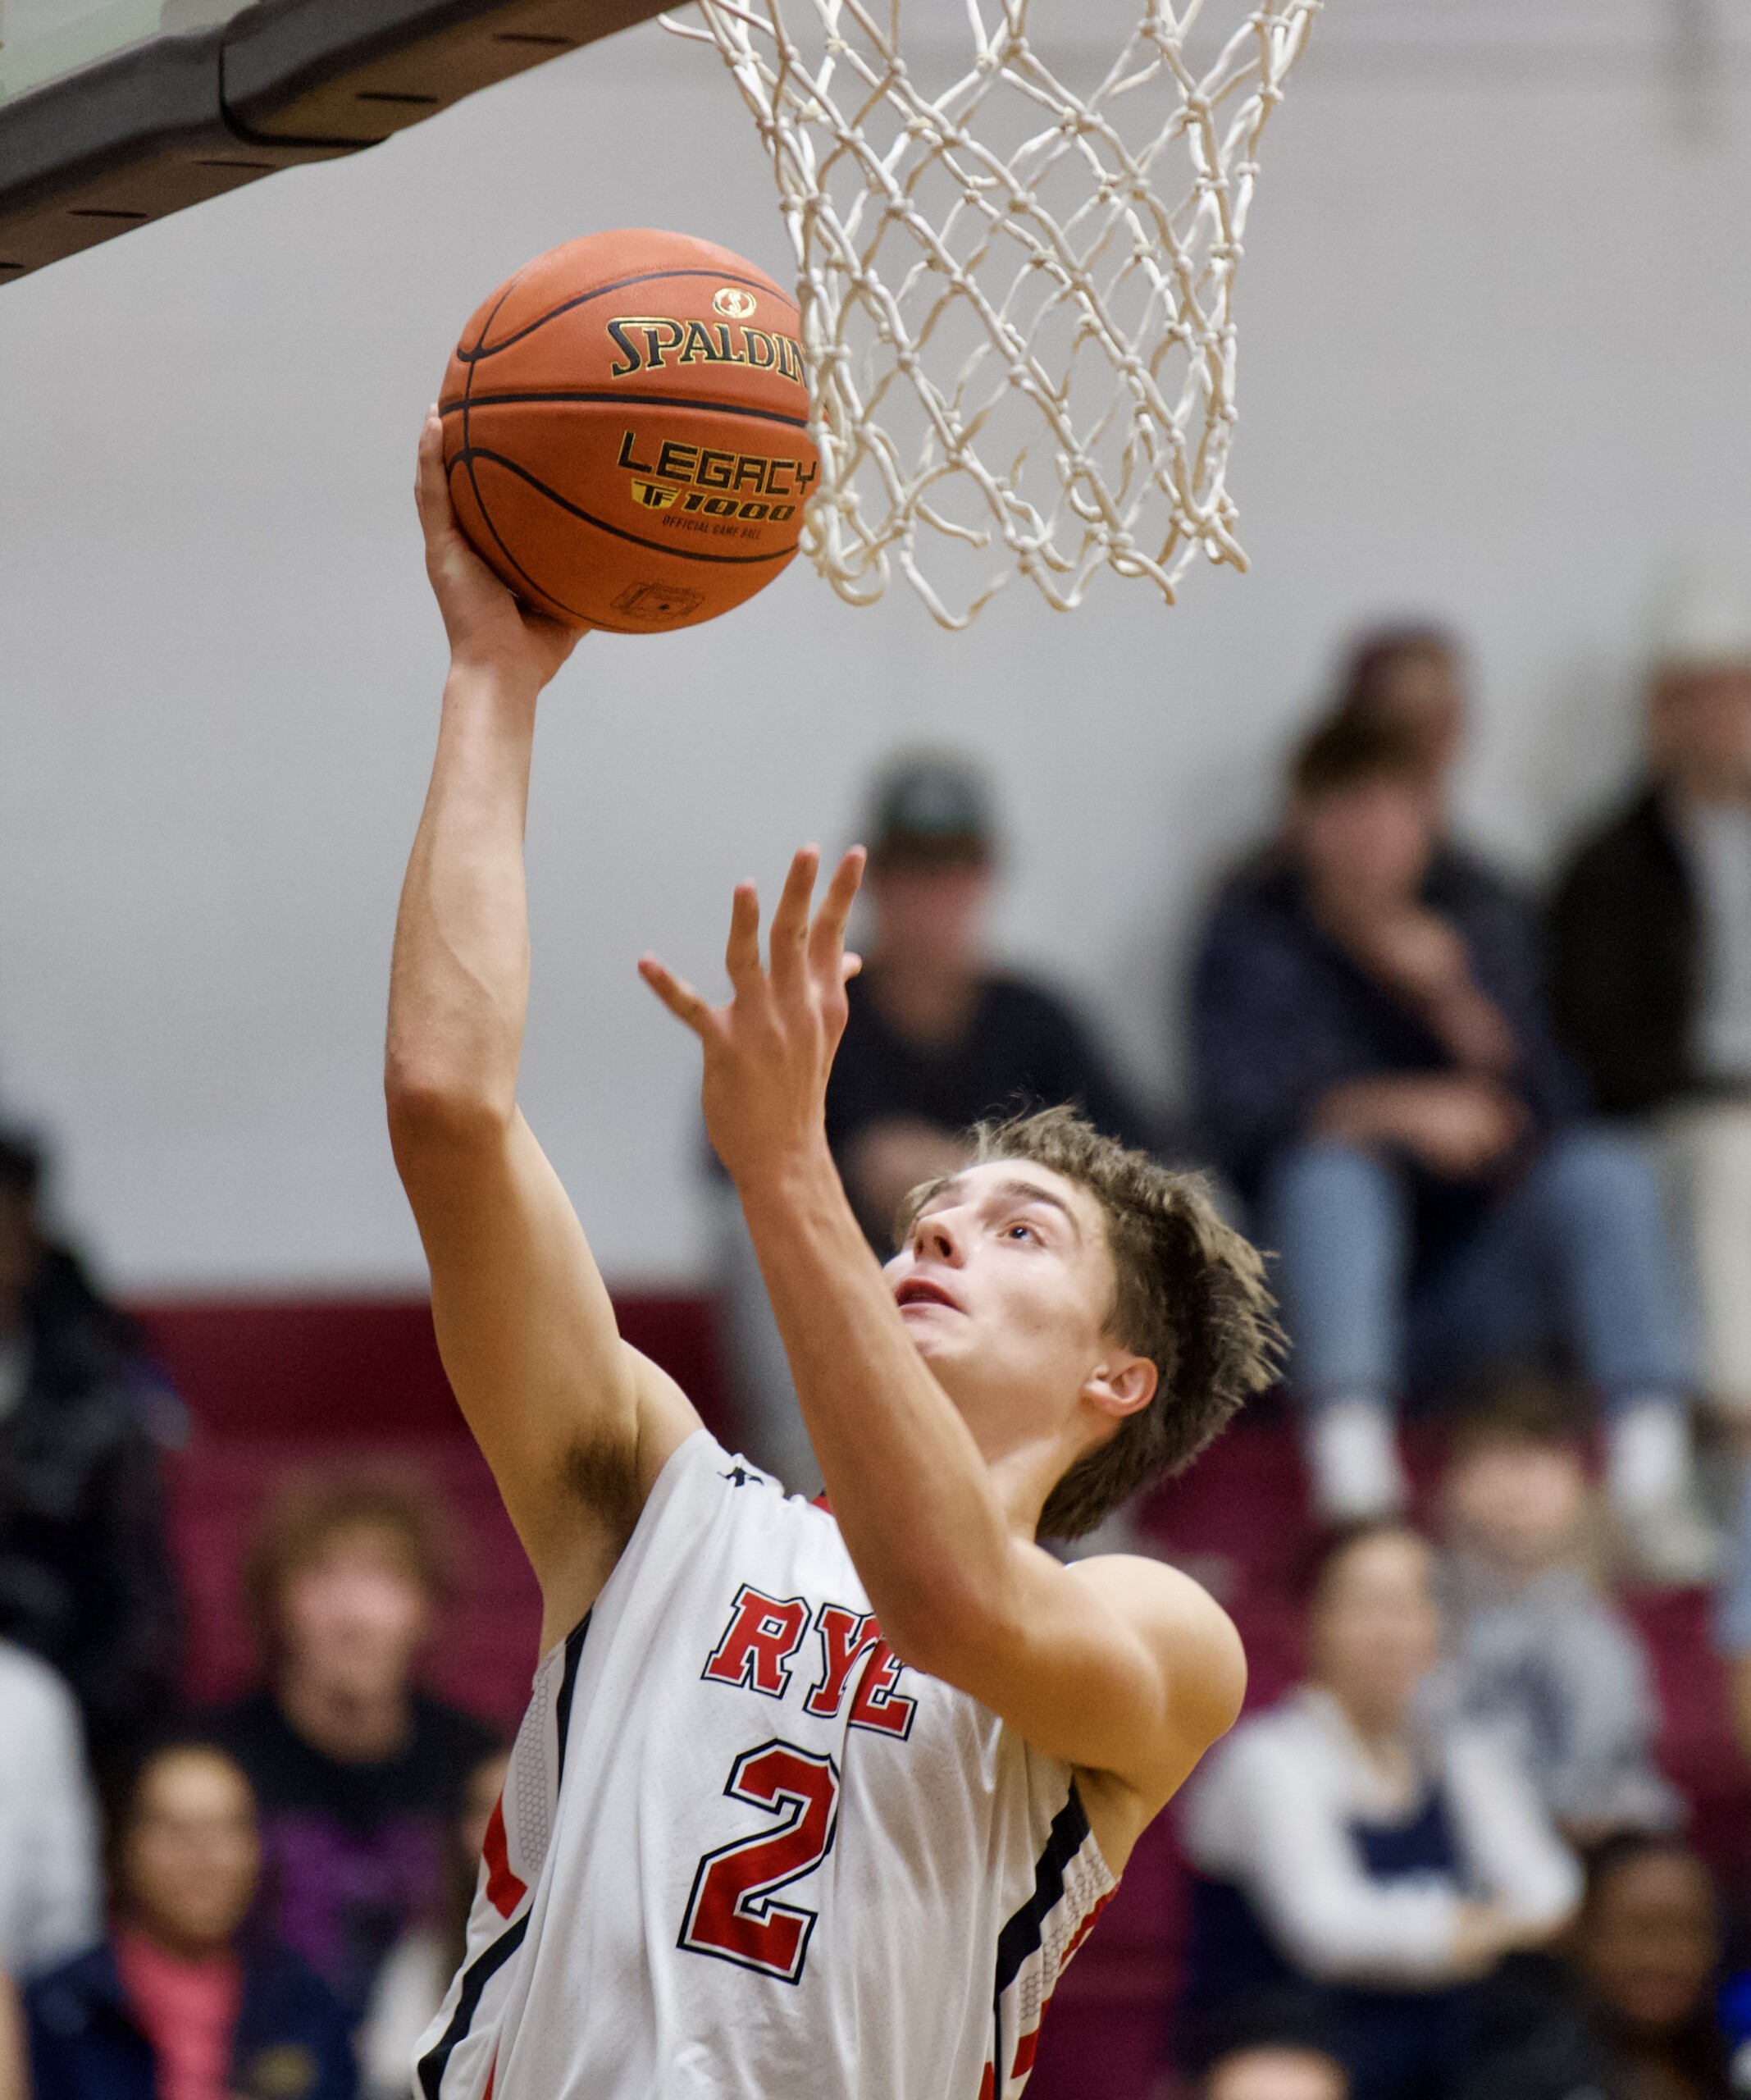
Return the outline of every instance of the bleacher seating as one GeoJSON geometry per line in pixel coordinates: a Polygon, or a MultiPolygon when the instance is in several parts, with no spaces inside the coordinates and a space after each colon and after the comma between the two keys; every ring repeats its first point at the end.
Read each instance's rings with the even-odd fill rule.
{"type": "MultiPolygon", "coordinates": [[[[172,1520],[192,1607],[187,1688],[199,1699],[225,1697],[247,1682],[251,1659],[236,1593],[239,1551],[263,1499],[287,1472],[355,1459],[417,1471],[456,1513],[458,1596],[431,1663],[435,1688],[509,1726],[521,1712],[536,1655],[538,1606],[533,1580],[444,1380],[424,1303],[401,1300],[288,1303],[155,1304],[139,1308],[161,1360],[192,1409],[195,1434],[171,1463],[172,1520]]],[[[1265,1404],[1183,1478],[1158,1491],[1144,1512],[1145,1527],[1221,1598],[1239,1623],[1250,1659],[1249,1705],[1268,1703],[1296,1678],[1300,1622],[1293,1589],[1307,1544],[1304,1480],[1288,1418],[1265,1404]]],[[[1117,1897],[1059,1990],[1030,2086],[1030,2100],[1167,2100],[1167,2014],[1178,1983],[1185,1884],[1169,1815],[1140,1844],[1117,1897]]],[[[1721,1671],[1708,1643],[1705,1598],[1687,1593],[1630,1600],[1656,1655],[1665,1722],[1662,1760],[1696,1806],[1696,1835],[1705,1856],[1741,1887],[1751,1878],[1751,1780],[1730,1734],[1721,1671]]],[[[732,1439],[712,1346],[712,1305],[705,1299],[630,1295],[617,1300],[624,1333],[677,1376],[718,1432],[732,1439]]],[[[1426,1432],[1411,1442],[1412,1469],[1426,1491],[1439,1458],[1439,1439],[1426,1432]]]]}

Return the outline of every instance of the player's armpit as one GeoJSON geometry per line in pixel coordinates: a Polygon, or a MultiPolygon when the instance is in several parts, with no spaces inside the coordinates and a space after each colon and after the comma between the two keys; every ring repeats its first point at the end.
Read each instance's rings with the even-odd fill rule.
{"type": "Polygon", "coordinates": [[[1063,1567],[1040,1549],[1018,1542],[1010,1597],[1004,1610],[943,1631],[919,1664],[980,1700],[1015,1728],[1034,1747],[1087,1772],[1110,1775],[1135,1797],[1142,1828],[1183,1783],[1206,1749],[1233,1723],[1245,1693],[1246,1665],[1239,1637],[1224,1611],[1192,1579],[1160,1562],[1130,1556],[1102,1556],[1063,1567]]]}
{"type": "Polygon", "coordinates": [[[544,1646],[577,1623],[605,1581],[664,1462],[700,1422],[673,1381],[621,1341],[610,1301],[571,1201],[522,1117],[426,1118],[407,1107],[390,1116],[395,1153],[431,1264],[434,1320],[445,1367],[463,1413],[484,1453],[544,1592],[544,1646]]]}

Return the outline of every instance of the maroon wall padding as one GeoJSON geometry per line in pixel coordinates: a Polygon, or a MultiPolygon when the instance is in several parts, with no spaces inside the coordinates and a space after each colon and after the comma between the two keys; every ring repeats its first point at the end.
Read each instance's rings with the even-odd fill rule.
{"type": "MultiPolygon", "coordinates": [[[[512,1728],[526,1703],[537,1648],[540,1594],[491,1479],[455,1404],[439,1359],[427,1303],[414,1299],[162,1301],[136,1304],[154,1355],[194,1417],[190,1442],[167,1463],[171,1519],[188,1609],[184,1691],[199,1705],[233,1697],[254,1679],[255,1659],[242,1608],[239,1569],[267,1504],[292,1481],[366,1470],[400,1477],[440,1504],[451,1545],[453,1586],[426,1666],[434,1690],[512,1728]]],[[[714,1302],[705,1298],[624,1294],[615,1300],[622,1335],[673,1375],[717,1434],[730,1436],[714,1352],[714,1302]]]]}
{"type": "MultiPolygon", "coordinates": [[[[426,1300],[413,1297],[383,1299],[156,1300],[133,1306],[146,1327],[153,1351],[206,1436],[347,1439],[467,1433],[440,1363],[426,1300]]],[[[715,1431],[727,1428],[714,1346],[713,1299],[698,1296],[627,1293],[616,1297],[616,1309],[625,1338],[670,1372],[715,1431]]]]}

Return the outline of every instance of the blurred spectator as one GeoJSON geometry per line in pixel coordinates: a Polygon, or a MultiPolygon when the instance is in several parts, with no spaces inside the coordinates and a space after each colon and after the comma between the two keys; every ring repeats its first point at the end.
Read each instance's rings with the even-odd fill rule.
{"type": "Polygon", "coordinates": [[[1343,2065],[1322,2048],[1297,2039],[1277,2038],[1240,2043],[1226,2050],[1210,2064],[1200,2089],[1201,2100],[1349,2100],[1350,2082],[1343,2065]]]}
{"type": "Polygon", "coordinates": [[[1453,837],[1449,800],[1452,780],[1465,752],[1470,711],[1463,652],[1450,631],[1430,620],[1383,625],[1360,636],[1352,647],[1332,716],[1398,730],[1415,742],[1422,760],[1425,786],[1438,836],[1430,868],[1431,881],[1447,886],[1463,886],[1471,895],[1510,905],[1516,902],[1516,890],[1489,861],[1453,837]]]}
{"type": "MultiPolygon", "coordinates": [[[[853,1206],[873,1248],[886,1260],[901,1200],[920,1183],[955,1171],[971,1156],[966,1131],[982,1117],[1073,1102],[1106,1134],[1147,1148],[1152,1135],[1144,1117],[1123,1092],[1085,1023],[1060,997],[1031,978],[994,966],[987,951],[985,920],[996,880],[996,832],[984,780],[964,761],[923,753],[901,760],[878,783],[866,832],[871,850],[864,894],[872,918],[862,973],[849,985],[850,1017],[828,1082],[827,1134],[853,1206]]],[[[723,1261],[735,1381],[750,1454],[795,1490],[819,1482],[777,1335],[738,1211],[727,1208],[723,1261]]]]}
{"type": "Polygon", "coordinates": [[[1751,1468],[1748,1468],[1741,1486],[1740,1509],[1730,1545],[1723,1581],[1715,1602],[1715,1645],[1726,1660],[1731,1707],[1738,1740],[1746,1757],[1751,1760],[1751,1468]]]}
{"type": "Polygon", "coordinates": [[[1434,623],[1410,623],[1379,628],[1361,636],[1352,648],[1335,713],[1374,724],[1384,723],[1407,729],[1417,742],[1430,792],[1439,802],[1462,751],[1467,714],[1458,644],[1447,630],[1434,623]]]}
{"type": "Polygon", "coordinates": [[[1402,1508],[1407,1489],[1394,1438],[1393,1408],[1406,1386],[1439,1390],[1482,1362],[1519,1357],[1559,1339],[1572,1346],[1607,1409],[1607,1473],[1612,1496],[1648,1573],[1696,1580],[1710,1567],[1715,1543],[1695,1502],[1685,1404],[1694,1380],[1653,1166],[1634,1138],[1575,1121],[1575,1084],[1545,1028],[1529,932],[1512,900],[1439,849],[1422,743],[1405,726],[1346,714],[1317,728],[1297,757],[1284,851],[1230,882],[1206,927],[1193,979],[1193,1045],[1205,1124],[1220,1161],[1256,1209],[1257,1235],[1279,1253],[1277,1275],[1320,1513],[1338,1521],[1402,1508]]]}
{"type": "Polygon", "coordinates": [[[89,1945],[98,1935],[99,1897],[96,1823],[77,1709],[66,1686],[52,1669],[26,1650],[0,1640],[0,1973],[22,1977],[45,1970],[89,1945]]]}
{"type": "Polygon", "coordinates": [[[43,1164],[38,1148],[17,1134],[0,1133],[0,1633],[43,1655],[70,1682],[84,1714],[92,1755],[100,1766],[127,1753],[170,1709],[180,1619],[152,1422],[176,1405],[147,1371],[134,1325],[99,1298],[74,1254],[44,1239],[37,1208],[43,1164]]]}
{"type": "Polygon", "coordinates": [[[1550,984],[1557,1024],[1585,1069],[1598,1107],[1613,1116],[1655,1120],[1694,1247],[1704,1332],[1706,1386],[1717,1407],[1751,1423],[1751,634],[1694,641],[1658,668],[1649,696],[1648,773],[1627,804],[1581,842],[1557,882],[1548,921],[1550,984]]]}
{"type": "Polygon", "coordinates": [[[493,1730],[417,1687],[416,1667],[440,1594],[443,1564],[437,1515],[422,1495],[385,1480],[353,1477],[294,1489],[271,1513],[245,1573],[250,1614],[268,1677],[267,1686],[213,1719],[213,1733],[246,1771],[259,1801],[275,1930],[334,1988],[355,2020],[363,2015],[383,1958],[408,1929],[442,1918],[447,1833],[461,1810],[469,1775],[497,1745],[493,1730]]]}
{"type": "Polygon", "coordinates": [[[1306,2006],[1297,2004],[1293,1995],[1276,2005],[1252,1998],[1211,2032],[1202,2076],[1196,2089],[1199,2100],[1351,2100],[1349,2075],[1336,2053],[1341,2044],[1329,2027],[1309,2018],[1306,2006]]]}
{"type": "Polygon", "coordinates": [[[1454,1434],[1441,1493],[1450,1550],[1443,1571],[1451,1638],[1447,1687],[1465,1721],[1494,1729],[1513,1749],[1548,1810],[1572,1842],[1587,1846],[1623,1829],[1668,1830],[1683,1819],[1682,1800],[1656,1769],[1653,1749],[1660,1720],[1648,1659],[1635,1628],[1603,1598],[1587,1565],[1585,1530],[1590,1498],[1579,1433],[1557,1390],[1530,1376],[1497,1391],[1490,1403],[1461,1421],[1454,1434]]]}
{"type": "Polygon", "coordinates": [[[1123,1096],[1086,1025],[1058,996],[1028,977],[994,968],[986,952],[985,920],[995,881],[996,833],[984,782],[968,765],[948,757],[923,755],[901,760],[878,783],[869,827],[870,854],[865,893],[873,918],[864,970],[849,987],[850,1015],[828,1086],[828,1137],[867,1234],[884,1258],[891,1250],[894,1218],[905,1196],[921,1182],[958,1169],[969,1156],[964,1133],[983,1116],[1073,1102],[1102,1131],[1129,1144],[1147,1144],[1150,1134],[1134,1105],[1123,1096]]]}
{"type": "Polygon", "coordinates": [[[1727,2049],[1713,2016],[1710,1989],[1721,1951],[1714,1893],[1703,1865],[1678,1839],[1624,1835],[1602,1846],[1589,1860],[1585,1901],[1564,1961],[1531,1957],[1507,1965],[1480,2007],[1479,2049],[1461,2100],[1720,2100],[1730,2094],[1727,2049]]]}
{"type": "Polygon", "coordinates": [[[1183,2011],[1191,2052],[1252,2002],[1298,2007],[1306,2019],[1333,2032],[1359,2100],[1430,2100],[1452,2091],[1469,2043],[1475,1984],[1508,1949],[1538,1943],[1565,1921],[1579,1892],[1579,1873],[1516,1764],[1485,1731],[1420,1716],[1416,1696],[1437,1659],[1440,1628],[1429,1545],[1408,1529],[1380,1523],[1338,1541],[1320,1565],[1311,1602],[1308,1682],[1275,1709],[1243,1721],[1193,1779],[1184,1800],[1184,1847],[1195,1872],[1183,2011]]]}
{"type": "Polygon", "coordinates": [[[508,1760],[507,1752],[495,1750],[469,1775],[461,1812],[451,1825],[447,1856],[445,1915],[436,1924],[414,1928],[397,1943],[381,1968],[357,2043],[364,2100],[407,2100],[409,2066],[419,2041],[437,2013],[464,1956],[468,1919],[479,1875],[488,1825],[501,1796],[508,1760]]]}
{"type": "Polygon", "coordinates": [[[3,1971],[0,1971],[0,2100],[30,2100],[25,2053],[25,2040],[21,2015],[15,1988],[3,1971]]]}
{"type": "Polygon", "coordinates": [[[247,1929],[262,1866],[253,1801],[245,1777],[227,1756],[207,1744],[181,1743],[160,1749],[147,1759],[121,1808],[112,1834],[112,1927],[103,1944],[39,1980],[25,1995],[34,2100],[352,2100],[357,2082],[346,2016],[331,1992],[297,1957],[247,1929]]]}

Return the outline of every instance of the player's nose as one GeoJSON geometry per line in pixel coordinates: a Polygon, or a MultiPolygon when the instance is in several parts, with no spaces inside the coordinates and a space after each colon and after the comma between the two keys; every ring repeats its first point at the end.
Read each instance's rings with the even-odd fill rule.
{"type": "Polygon", "coordinates": [[[910,1246],[914,1259],[931,1258],[957,1265],[962,1258],[964,1244],[952,1211],[941,1210],[919,1217],[914,1223],[910,1246]]]}

